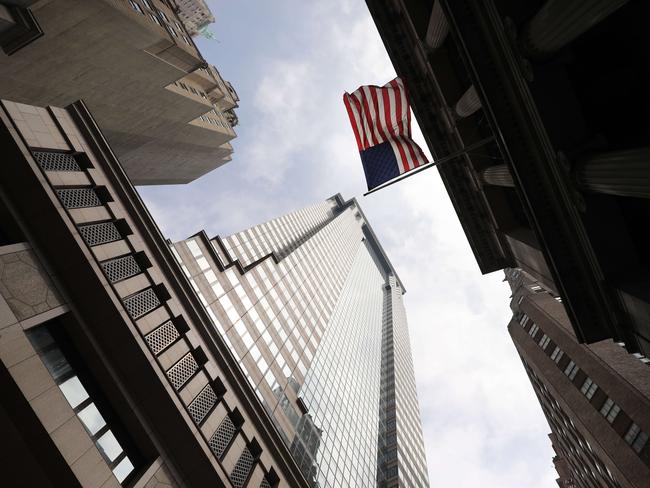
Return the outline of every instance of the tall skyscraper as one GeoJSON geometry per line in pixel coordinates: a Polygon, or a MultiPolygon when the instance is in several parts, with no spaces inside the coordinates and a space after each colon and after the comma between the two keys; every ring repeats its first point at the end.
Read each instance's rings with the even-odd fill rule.
{"type": "Polygon", "coordinates": [[[357,202],[338,196],[223,238],[209,238],[203,231],[173,246],[188,278],[267,411],[269,412],[306,477],[319,487],[376,486],[428,487],[425,458],[403,298],[404,287],[357,202]]]}
{"type": "Polygon", "coordinates": [[[578,343],[560,297],[520,270],[508,269],[506,275],[513,291],[512,306],[514,316],[508,328],[551,430],[550,438],[556,455],[553,461],[558,473],[558,485],[563,488],[615,487],[636,488],[647,487],[650,479],[650,367],[650,360],[638,354],[629,354],[621,345],[607,339],[590,345],[583,345],[578,343]]]}

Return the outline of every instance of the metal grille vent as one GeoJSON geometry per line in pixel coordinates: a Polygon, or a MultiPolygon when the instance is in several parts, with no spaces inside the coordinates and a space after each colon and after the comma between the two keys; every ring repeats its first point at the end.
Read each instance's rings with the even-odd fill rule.
{"type": "Polygon", "coordinates": [[[254,460],[248,448],[245,447],[230,475],[231,482],[234,488],[241,488],[245,485],[252,467],[254,460]]]}
{"type": "Polygon", "coordinates": [[[81,169],[73,155],[64,153],[46,152],[34,151],[34,156],[41,168],[46,171],[81,171],[81,169]]]}
{"type": "Polygon", "coordinates": [[[105,273],[112,283],[125,279],[138,274],[142,272],[138,264],[132,255],[129,255],[107,261],[101,263],[105,273]]]}
{"type": "Polygon", "coordinates": [[[272,488],[271,485],[265,477],[260,484],[260,487],[258,488],[272,488]]]}
{"type": "Polygon", "coordinates": [[[123,239],[117,228],[113,222],[105,222],[103,223],[84,225],[79,227],[79,231],[82,236],[88,245],[91,246],[117,241],[123,239]]]}
{"type": "Polygon", "coordinates": [[[176,390],[179,390],[187,381],[199,368],[198,364],[191,353],[188,353],[166,372],[169,379],[176,390]]]}
{"type": "Polygon", "coordinates": [[[91,188],[77,188],[73,189],[60,189],[56,190],[58,195],[65,207],[69,209],[101,206],[102,203],[95,191],[91,188]]]}
{"type": "Polygon", "coordinates": [[[234,425],[229,416],[226,416],[221,423],[211,438],[209,442],[210,447],[216,456],[221,460],[224,454],[226,449],[230,443],[236,430],[234,425]]]}
{"type": "Polygon", "coordinates": [[[188,407],[190,414],[196,424],[200,423],[210,411],[217,401],[217,397],[214,391],[210,385],[207,385],[196,397],[190,404],[188,407]]]}
{"type": "Polygon", "coordinates": [[[151,351],[156,355],[157,355],[177,340],[180,336],[178,331],[171,321],[167,321],[147,335],[145,339],[151,351]]]}
{"type": "Polygon", "coordinates": [[[152,310],[156,308],[161,304],[153,289],[151,287],[136,294],[124,299],[124,305],[127,310],[133,319],[137,319],[152,310]]]}

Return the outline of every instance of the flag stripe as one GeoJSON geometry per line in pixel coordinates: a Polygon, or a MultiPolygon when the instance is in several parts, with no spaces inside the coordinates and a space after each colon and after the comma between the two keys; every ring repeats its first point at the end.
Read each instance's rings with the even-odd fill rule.
{"type": "Polygon", "coordinates": [[[391,85],[394,89],[393,93],[395,106],[395,110],[391,113],[393,114],[397,129],[396,131],[397,135],[405,134],[405,128],[403,123],[403,119],[402,98],[397,81],[392,79],[391,85]]]}
{"type": "Polygon", "coordinates": [[[353,104],[356,112],[359,116],[360,124],[360,133],[362,144],[362,150],[367,149],[370,145],[366,128],[367,124],[367,121],[363,113],[362,109],[358,100],[354,92],[350,99],[353,104]]]}
{"type": "Polygon", "coordinates": [[[359,130],[359,122],[358,115],[353,110],[350,100],[350,95],[345,92],[344,97],[344,103],[346,107],[347,111],[353,130],[359,151],[363,150],[359,130]]]}
{"type": "Polygon", "coordinates": [[[411,138],[411,115],[407,86],[398,76],[383,86],[362,86],[352,93],[344,95],[344,101],[362,159],[369,188],[378,186],[400,174],[406,173],[429,162],[419,146],[411,138]]]}
{"type": "Polygon", "coordinates": [[[377,93],[378,91],[377,89],[371,88],[370,91],[375,119],[380,142],[385,142],[387,139],[386,135],[384,131],[384,126],[381,122],[381,115],[377,93]]]}
{"type": "Polygon", "coordinates": [[[353,93],[359,102],[364,115],[364,130],[366,130],[366,135],[368,143],[368,147],[373,146],[379,144],[375,137],[373,123],[363,89],[361,89],[353,93]]]}
{"type": "Polygon", "coordinates": [[[377,145],[378,144],[384,142],[380,135],[378,126],[377,121],[377,116],[371,94],[372,91],[370,87],[364,87],[361,91],[363,98],[364,102],[364,106],[366,107],[370,117],[373,139],[377,145]]]}

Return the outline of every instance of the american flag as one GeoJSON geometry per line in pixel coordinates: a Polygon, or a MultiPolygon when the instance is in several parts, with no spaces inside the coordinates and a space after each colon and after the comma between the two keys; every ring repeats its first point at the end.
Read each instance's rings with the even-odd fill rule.
{"type": "Polygon", "coordinates": [[[376,86],[362,86],[351,94],[346,92],[343,97],[359,150],[369,190],[377,187],[388,181],[428,163],[427,159],[420,148],[411,138],[411,112],[406,88],[401,78],[397,77],[382,87],[376,86]]]}

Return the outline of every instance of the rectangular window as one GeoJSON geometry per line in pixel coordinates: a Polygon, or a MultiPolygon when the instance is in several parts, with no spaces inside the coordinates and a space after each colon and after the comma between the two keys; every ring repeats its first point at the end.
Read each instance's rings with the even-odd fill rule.
{"type": "Polygon", "coordinates": [[[539,331],[539,327],[537,324],[533,324],[533,325],[529,331],[529,335],[534,338],[538,331],[539,331]]]}
{"type": "Polygon", "coordinates": [[[642,431],[638,435],[632,444],[632,448],[636,451],[634,452],[640,453],[643,449],[647,443],[648,439],[648,434],[642,431]]]}
{"type": "Polygon", "coordinates": [[[588,377],[584,382],[581,388],[581,392],[589,399],[591,399],[594,395],[598,388],[598,386],[594,383],[592,379],[588,377]]]}
{"type": "Polygon", "coordinates": [[[614,403],[614,402],[611,398],[607,398],[600,410],[600,412],[607,420],[610,424],[614,422],[620,410],[620,407],[614,403]]]}
{"type": "Polygon", "coordinates": [[[210,269],[210,267],[209,263],[205,257],[201,257],[197,259],[197,263],[199,266],[201,270],[206,270],[210,269]]]}
{"type": "Polygon", "coordinates": [[[550,342],[550,338],[545,334],[543,334],[543,335],[539,342],[540,347],[545,351],[548,346],[548,345],[550,342]]]}
{"type": "Polygon", "coordinates": [[[560,354],[562,352],[558,345],[556,346],[553,351],[550,357],[553,361],[557,362],[556,360],[557,358],[560,354]]]}
{"type": "Polygon", "coordinates": [[[567,366],[564,371],[564,374],[571,380],[573,380],[579,370],[578,366],[571,360],[567,366]]]}
{"type": "Polygon", "coordinates": [[[123,446],[131,441],[125,439],[125,430],[121,425],[117,425],[116,417],[99,392],[99,386],[83,368],[79,368],[80,360],[69,341],[59,326],[43,325],[27,331],[27,336],[65,398],[117,479],[119,483],[128,482],[129,475],[135,470],[134,461],[140,457],[130,449],[131,455],[127,455],[123,446]]]}
{"type": "Polygon", "coordinates": [[[627,431],[624,437],[624,439],[630,446],[636,439],[636,438],[640,431],[640,427],[635,423],[633,422],[627,431]]]}

